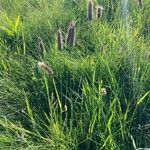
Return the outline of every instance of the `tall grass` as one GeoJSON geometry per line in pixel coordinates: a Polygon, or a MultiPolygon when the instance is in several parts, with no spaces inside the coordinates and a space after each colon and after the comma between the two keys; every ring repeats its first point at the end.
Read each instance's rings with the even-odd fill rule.
{"type": "Polygon", "coordinates": [[[0,108],[0,149],[22,149],[26,150],[30,149],[34,150],[41,149],[61,149],[68,150],[73,149],[82,150],[94,150],[101,149],[108,150],[113,149],[124,150],[143,148],[150,148],[150,121],[149,117],[150,109],[150,89],[149,84],[150,78],[149,47],[150,34],[149,25],[150,19],[149,14],[150,10],[149,8],[150,2],[145,0],[141,10],[138,5],[138,2],[130,1],[129,4],[128,28],[124,28],[124,21],[122,9],[122,1],[104,0],[106,1],[93,0],[92,18],[87,18],[88,4],[87,0],[78,0],[74,1],[68,0],[55,0],[51,1],[45,0],[12,0],[1,0],[0,5],[0,108]],[[66,40],[68,29],[68,25],[72,20],[75,22],[76,30],[71,45],[67,45],[66,40]],[[99,18],[96,17],[96,6],[103,6],[103,15],[99,18]],[[61,37],[57,38],[59,29],[61,29],[61,37]]]}

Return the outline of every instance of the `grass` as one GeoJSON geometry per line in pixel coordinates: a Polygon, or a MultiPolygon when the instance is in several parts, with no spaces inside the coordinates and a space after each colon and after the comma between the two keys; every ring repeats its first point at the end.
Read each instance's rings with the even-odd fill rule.
{"type": "Polygon", "coordinates": [[[150,14],[149,0],[144,0],[144,8],[140,9],[135,1],[129,1],[129,16],[126,28],[122,14],[122,1],[104,0],[106,1],[93,0],[94,5],[101,4],[104,8],[103,16],[99,19],[87,20],[87,0],[64,0],[55,0],[51,1],[45,0],[1,0],[0,5],[0,107],[0,149],[17,150],[37,150],[58,149],[68,150],[72,149],[83,150],[117,150],[125,150],[143,148],[150,148],[150,142],[149,138],[150,134],[150,90],[149,82],[150,66],[148,53],[149,53],[150,30],[149,25],[150,21],[149,12],[150,14]],[[73,19],[76,23],[75,46],[71,47],[64,45],[63,50],[58,50],[57,45],[57,31],[61,29],[63,38],[66,38],[68,26],[73,19]],[[54,73],[49,75],[46,70],[38,66],[38,62],[44,62],[54,73]],[[45,53],[38,46],[39,36],[44,45],[45,53]],[[102,93],[102,89],[106,90],[105,94],[102,93]]]}

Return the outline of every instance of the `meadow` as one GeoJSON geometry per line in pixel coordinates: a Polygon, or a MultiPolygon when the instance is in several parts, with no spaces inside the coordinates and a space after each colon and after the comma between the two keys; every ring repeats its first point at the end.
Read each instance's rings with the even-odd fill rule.
{"type": "Polygon", "coordinates": [[[95,0],[91,1],[85,0],[0,0],[0,150],[136,150],[144,148],[150,148],[150,14],[150,0],[95,0]]]}

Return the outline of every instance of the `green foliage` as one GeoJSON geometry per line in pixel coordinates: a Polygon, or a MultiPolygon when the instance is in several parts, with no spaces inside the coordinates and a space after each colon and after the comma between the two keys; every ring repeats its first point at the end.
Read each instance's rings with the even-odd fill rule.
{"type": "Polygon", "coordinates": [[[114,0],[93,0],[94,7],[98,4],[103,5],[104,9],[104,13],[102,18],[89,21],[87,18],[87,0],[25,0],[1,0],[0,13],[0,115],[0,149],[21,149],[26,150],[30,149],[35,150],[57,149],[68,150],[72,149],[85,150],[95,150],[99,149],[114,150],[146,148],[150,148],[150,121],[149,117],[150,111],[150,88],[149,84],[150,78],[149,47],[150,35],[149,24],[150,20],[149,15],[150,11],[149,7],[150,3],[149,0],[144,0],[144,9],[139,9],[137,3],[129,1],[129,11],[128,26],[125,28],[122,12],[122,2],[114,0]],[[76,22],[75,47],[69,47],[65,45],[62,50],[57,50],[57,31],[61,28],[63,39],[65,42],[69,23],[73,20],[76,22]],[[38,62],[44,62],[54,73],[49,75],[46,69],[41,67],[38,62]],[[42,40],[46,52],[41,52],[39,47],[38,38],[42,40]],[[107,91],[103,93],[102,89],[107,91]]]}

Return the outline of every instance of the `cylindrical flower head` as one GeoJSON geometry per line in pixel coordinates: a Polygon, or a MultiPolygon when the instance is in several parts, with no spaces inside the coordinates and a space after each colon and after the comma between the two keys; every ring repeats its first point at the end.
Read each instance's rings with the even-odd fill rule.
{"type": "Polygon", "coordinates": [[[68,30],[67,39],[66,38],[67,45],[72,46],[74,46],[75,42],[75,23],[76,22],[72,21],[69,26],[68,30]]]}
{"type": "Polygon", "coordinates": [[[38,66],[46,71],[48,71],[46,72],[50,75],[53,74],[53,71],[46,63],[42,62],[38,62],[38,66]]]}
{"type": "Polygon", "coordinates": [[[101,88],[101,94],[102,96],[106,96],[107,95],[107,91],[106,88],[101,88]]]}
{"type": "Polygon", "coordinates": [[[46,51],[45,48],[43,41],[39,36],[38,38],[38,50],[43,53],[44,52],[46,51]]]}
{"type": "Polygon", "coordinates": [[[66,104],[64,107],[64,111],[67,112],[68,108],[66,104]]]}
{"type": "Polygon", "coordinates": [[[144,0],[138,0],[138,4],[140,8],[143,8],[144,4],[144,0]]]}
{"type": "Polygon", "coordinates": [[[88,4],[88,8],[87,13],[88,20],[92,20],[93,18],[93,5],[92,0],[89,0],[88,4]]]}
{"type": "Polygon", "coordinates": [[[63,49],[63,42],[61,30],[58,30],[57,37],[57,46],[59,50],[63,49]]]}
{"type": "Polygon", "coordinates": [[[96,18],[101,18],[103,13],[104,8],[103,7],[98,5],[97,7],[96,5],[96,18]]]}

